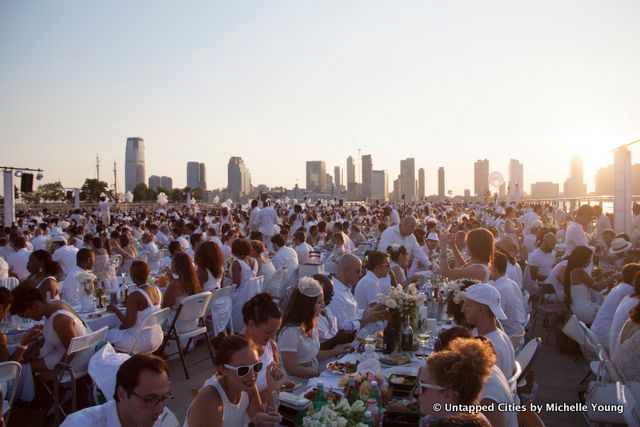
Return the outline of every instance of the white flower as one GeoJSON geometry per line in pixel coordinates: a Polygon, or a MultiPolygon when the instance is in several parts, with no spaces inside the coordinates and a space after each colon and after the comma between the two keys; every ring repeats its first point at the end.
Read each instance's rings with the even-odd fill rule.
{"type": "Polygon", "coordinates": [[[395,309],[399,306],[398,305],[395,300],[389,300],[386,302],[386,306],[391,309],[395,309]]]}
{"type": "Polygon", "coordinates": [[[337,423],[338,427],[346,427],[348,423],[348,420],[343,417],[340,417],[337,423]]]}
{"type": "Polygon", "coordinates": [[[366,408],[365,407],[364,402],[361,400],[356,400],[351,407],[352,411],[357,412],[364,412],[366,408]]]}
{"type": "Polygon", "coordinates": [[[416,293],[417,292],[415,283],[411,283],[408,287],[408,293],[411,295],[415,295],[416,293]]]}
{"type": "Polygon", "coordinates": [[[343,397],[340,401],[336,407],[336,410],[348,410],[349,408],[349,404],[347,400],[343,397]]]}

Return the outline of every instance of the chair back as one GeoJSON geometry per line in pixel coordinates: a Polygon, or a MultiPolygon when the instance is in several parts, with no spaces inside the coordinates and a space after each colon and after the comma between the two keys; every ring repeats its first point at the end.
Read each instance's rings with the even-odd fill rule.
{"type": "Polygon", "coordinates": [[[580,321],[579,325],[583,335],[583,339],[582,342],[577,342],[580,346],[584,356],[588,361],[595,361],[599,360],[599,356],[598,339],[584,322],[580,321]]]}
{"type": "Polygon", "coordinates": [[[528,401],[525,406],[527,410],[518,412],[517,420],[520,427],[545,427],[545,423],[543,421],[536,412],[532,411],[531,401],[528,401]]]}
{"type": "Polygon", "coordinates": [[[509,385],[510,391],[515,394],[517,390],[518,379],[519,379],[522,373],[522,369],[520,364],[517,360],[515,363],[515,371],[513,375],[507,380],[509,385]]]}
{"type": "Polygon", "coordinates": [[[11,383],[10,386],[10,392],[9,396],[5,396],[5,400],[8,404],[7,414],[5,418],[5,421],[8,425],[14,400],[17,393],[18,385],[18,381],[21,375],[22,367],[20,363],[14,361],[0,362],[0,383],[7,384],[11,383]]]}
{"type": "Polygon", "coordinates": [[[542,340],[540,337],[536,337],[528,342],[520,351],[516,356],[516,360],[520,365],[522,369],[521,375],[518,379],[518,382],[525,378],[527,374],[531,369],[536,358],[542,346],[542,340]]]}
{"type": "Polygon", "coordinates": [[[12,290],[19,285],[19,280],[15,277],[8,277],[6,278],[0,278],[0,286],[9,289],[10,291],[12,290]]]}
{"type": "Polygon", "coordinates": [[[122,264],[123,260],[123,256],[119,254],[115,254],[110,257],[108,262],[110,266],[117,270],[122,264]]]}
{"type": "Polygon", "coordinates": [[[198,320],[204,317],[207,308],[212,296],[212,292],[204,292],[186,297],[181,300],[177,320],[183,322],[198,320]]]}
{"type": "Polygon", "coordinates": [[[264,280],[264,276],[260,275],[249,279],[248,283],[248,287],[251,291],[249,292],[254,295],[263,292],[264,280]]]}
{"type": "Polygon", "coordinates": [[[509,337],[515,351],[518,352],[521,347],[522,347],[522,343],[526,332],[523,326],[518,324],[518,328],[516,332],[514,333],[509,337]]]}
{"type": "Polygon", "coordinates": [[[616,382],[616,389],[617,403],[623,407],[623,414],[625,421],[629,427],[640,427],[640,408],[638,407],[638,403],[630,388],[620,382],[616,382]]]}
{"type": "Polygon", "coordinates": [[[106,340],[107,333],[109,328],[108,326],[104,326],[104,327],[96,331],[83,336],[80,336],[72,338],[66,353],[67,357],[84,350],[94,347],[98,344],[106,340]]]}
{"type": "Polygon", "coordinates": [[[234,283],[233,285],[220,288],[213,291],[211,301],[209,305],[211,320],[213,328],[214,336],[216,336],[221,332],[227,328],[229,328],[231,333],[234,334],[234,329],[232,319],[232,299],[236,286],[234,283]]]}
{"type": "Polygon", "coordinates": [[[287,266],[283,266],[278,268],[269,281],[263,286],[264,292],[269,293],[272,297],[277,298],[281,300],[284,289],[283,285],[284,279],[287,273],[287,266]]]}
{"type": "MultiPolygon", "coordinates": [[[[129,354],[133,354],[133,351],[138,341],[140,336],[146,331],[151,329],[157,326],[162,326],[164,322],[168,320],[172,313],[170,308],[166,307],[166,308],[156,311],[149,315],[145,318],[139,331],[136,337],[131,346],[127,352],[129,354]]],[[[157,349],[153,349],[152,353],[154,351],[157,349]]]]}

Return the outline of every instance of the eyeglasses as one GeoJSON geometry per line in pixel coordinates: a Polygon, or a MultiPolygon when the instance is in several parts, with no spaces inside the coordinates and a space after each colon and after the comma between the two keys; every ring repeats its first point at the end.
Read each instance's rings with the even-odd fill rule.
{"type": "Polygon", "coordinates": [[[258,373],[262,370],[263,362],[256,362],[255,364],[249,365],[233,366],[225,364],[224,365],[225,368],[231,369],[235,371],[238,377],[243,377],[249,374],[252,369],[254,373],[258,373]]]}
{"type": "Polygon", "coordinates": [[[131,390],[131,394],[135,396],[142,401],[145,407],[149,408],[153,408],[162,403],[163,405],[167,401],[176,397],[170,393],[170,392],[161,397],[141,396],[135,392],[131,390]]]}
{"type": "Polygon", "coordinates": [[[425,393],[427,389],[430,389],[438,391],[444,391],[447,389],[446,388],[438,385],[429,383],[425,383],[419,380],[419,384],[417,384],[414,390],[414,397],[418,397],[424,393],[425,393]]]}

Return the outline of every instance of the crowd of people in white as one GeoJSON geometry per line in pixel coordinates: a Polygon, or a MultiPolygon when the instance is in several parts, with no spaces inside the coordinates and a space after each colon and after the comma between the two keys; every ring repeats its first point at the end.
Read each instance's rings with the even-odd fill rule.
{"type": "MultiPolygon", "coordinates": [[[[0,332],[0,362],[17,361],[23,366],[19,398],[51,409],[51,385],[57,376],[56,365],[64,363],[83,373],[96,349],[88,349],[69,358],[67,350],[73,339],[93,332],[79,312],[84,273],[94,274],[98,285],[125,274],[131,286],[122,305],[110,304],[105,309],[118,317],[118,326],[110,328],[106,339],[114,348],[135,355],[121,365],[108,403],[74,412],[62,425],[171,425],[165,405],[171,397],[166,364],[161,358],[166,327],[142,328],[146,318],[167,307],[174,312],[187,297],[234,286],[227,308],[235,335],[216,334],[229,325],[212,328],[215,372],[193,400],[183,425],[277,425],[281,417],[264,409],[269,393],[319,376],[330,359],[353,351],[354,337],[382,330],[386,317],[380,294],[388,294],[391,287],[423,284],[436,277],[448,280],[464,279],[469,282],[446,299],[447,312],[455,326],[441,332],[434,352],[420,371],[419,403],[426,422],[458,415],[432,411],[433,403],[517,402],[517,395],[509,383],[516,370],[516,352],[523,346],[536,305],[555,301],[588,326],[627,381],[640,381],[640,368],[633,358],[640,352],[640,251],[637,247],[640,232],[617,233],[600,206],[584,205],[569,213],[548,205],[461,203],[341,204],[332,202],[304,203],[253,200],[248,207],[120,208],[105,196],[97,208],[78,209],[67,215],[51,210],[20,212],[14,226],[0,233],[0,310],[7,332],[19,317],[38,323],[10,343],[11,333],[0,332]]],[[[478,413],[477,425],[517,426],[516,412],[478,413]]],[[[215,309],[208,320],[217,323],[215,309]]]]}

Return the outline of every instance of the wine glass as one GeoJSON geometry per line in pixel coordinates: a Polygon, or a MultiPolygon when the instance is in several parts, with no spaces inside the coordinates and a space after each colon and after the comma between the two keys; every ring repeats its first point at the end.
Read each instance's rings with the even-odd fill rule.
{"type": "Polygon", "coordinates": [[[418,338],[420,345],[420,355],[424,356],[426,358],[428,355],[427,346],[430,340],[431,335],[429,331],[422,331],[418,333],[418,338]]]}

